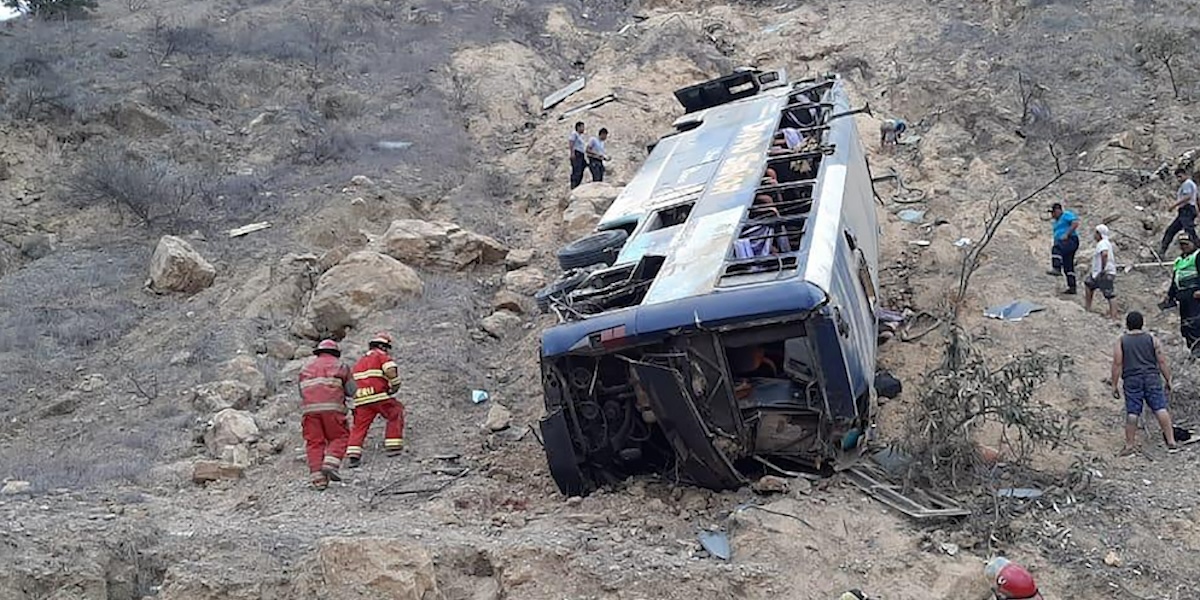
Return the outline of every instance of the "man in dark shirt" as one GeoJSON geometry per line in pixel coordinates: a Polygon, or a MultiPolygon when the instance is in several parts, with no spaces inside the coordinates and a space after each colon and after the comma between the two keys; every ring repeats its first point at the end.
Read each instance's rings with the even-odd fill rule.
{"type": "Polygon", "coordinates": [[[1143,330],[1143,316],[1134,310],[1127,315],[1126,322],[1128,332],[1120,337],[1114,349],[1111,378],[1113,397],[1120,399],[1122,388],[1125,395],[1126,420],[1125,425],[1125,445],[1120,455],[1127,456],[1136,453],[1138,421],[1144,404],[1149,406],[1159,423],[1169,452],[1174,452],[1178,450],[1170,415],[1167,409],[1168,401],[1167,396],[1171,389],[1171,373],[1158,340],[1143,330]]]}

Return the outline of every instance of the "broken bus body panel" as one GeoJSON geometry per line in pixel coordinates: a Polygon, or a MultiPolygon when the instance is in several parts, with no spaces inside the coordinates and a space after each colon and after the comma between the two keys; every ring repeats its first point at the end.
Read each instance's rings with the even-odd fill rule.
{"type": "Polygon", "coordinates": [[[636,473],[653,472],[716,490],[743,485],[747,466],[757,458],[827,466],[869,426],[876,355],[875,296],[878,234],[870,176],[842,83],[834,77],[788,85],[782,73],[751,71],[699,84],[706,97],[677,93],[688,112],[671,135],[664,136],[600,222],[599,229],[621,228],[631,233],[613,266],[595,273],[567,295],[559,310],[564,321],[542,333],[541,358],[547,415],[540,424],[552,474],[563,494],[577,495],[636,473]],[[782,149],[775,146],[780,127],[795,127],[807,138],[805,147],[782,149]],[[762,180],[768,165],[779,175],[777,183],[762,180]],[[769,208],[753,206],[759,196],[771,196],[769,208]],[[747,76],[758,86],[747,94],[747,76]],[[732,87],[735,93],[721,93],[720,85],[732,87]]]}

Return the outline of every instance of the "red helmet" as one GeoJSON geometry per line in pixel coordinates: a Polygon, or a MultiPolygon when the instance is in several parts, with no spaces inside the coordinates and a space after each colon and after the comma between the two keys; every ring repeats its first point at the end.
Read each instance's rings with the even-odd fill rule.
{"type": "Polygon", "coordinates": [[[315,350],[314,353],[329,353],[340,357],[340,345],[334,340],[328,339],[320,341],[315,350]]]}
{"type": "Polygon", "coordinates": [[[1025,569],[1019,565],[1010,563],[1002,568],[996,578],[995,587],[997,597],[1003,600],[1026,600],[1040,598],[1038,588],[1031,574],[1025,569]]]}
{"type": "Polygon", "coordinates": [[[369,341],[369,345],[382,345],[390,348],[393,344],[393,340],[391,335],[385,332],[380,332],[373,336],[369,341]]]}

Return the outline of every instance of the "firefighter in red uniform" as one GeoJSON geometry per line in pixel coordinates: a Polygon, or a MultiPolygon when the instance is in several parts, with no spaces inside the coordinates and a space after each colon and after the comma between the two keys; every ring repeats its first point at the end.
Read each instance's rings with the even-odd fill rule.
{"type": "Polygon", "coordinates": [[[394,396],[399,386],[398,367],[388,354],[392,345],[392,337],[386,333],[379,333],[369,341],[369,351],[353,366],[353,378],[357,388],[354,398],[354,418],[347,452],[349,468],[359,467],[363,450],[362,445],[376,416],[381,415],[387,420],[385,432],[385,449],[388,456],[398,455],[403,447],[403,435],[405,408],[394,396]]]}
{"type": "Polygon", "coordinates": [[[334,340],[322,340],[314,351],[316,357],[299,373],[302,417],[302,431],[306,444],[306,453],[313,486],[318,490],[326,489],[330,480],[341,481],[338,470],[346,453],[349,436],[346,421],[346,398],[354,394],[354,386],[350,371],[340,360],[340,348],[334,340]]]}

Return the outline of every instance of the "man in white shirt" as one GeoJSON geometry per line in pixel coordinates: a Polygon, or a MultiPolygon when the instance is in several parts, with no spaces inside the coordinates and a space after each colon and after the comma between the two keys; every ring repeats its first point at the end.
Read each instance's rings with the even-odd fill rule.
{"type": "Polygon", "coordinates": [[[583,121],[575,123],[573,130],[569,137],[570,165],[571,165],[570,188],[573,189],[577,187],[582,183],[583,175],[586,164],[586,141],[584,136],[585,128],[583,121]]]}
{"type": "Polygon", "coordinates": [[[1101,224],[1096,227],[1094,232],[1095,246],[1093,250],[1091,269],[1089,274],[1084,283],[1086,288],[1085,303],[1085,310],[1090,311],[1094,293],[1098,288],[1108,303],[1108,317],[1115,321],[1118,317],[1115,300],[1115,286],[1116,262],[1113,244],[1109,238],[1110,232],[1106,225],[1101,224]]]}
{"type": "Polygon", "coordinates": [[[1164,255],[1171,242],[1180,231],[1186,231],[1193,239],[1197,239],[1195,224],[1197,213],[1197,201],[1198,195],[1197,186],[1185,168],[1181,167],[1174,172],[1180,185],[1178,189],[1174,208],[1177,212],[1177,216],[1167,228],[1162,239],[1159,253],[1164,255]]]}
{"type": "Polygon", "coordinates": [[[608,135],[608,130],[602,127],[598,132],[597,136],[590,139],[586,147],[585,153],[588,161],[588,168],[592,177],[592,181],[597,182],[603,181],[604,175],[606,170],[604,164],[609,158],[606,153],[605,145],[608,135]]]}

